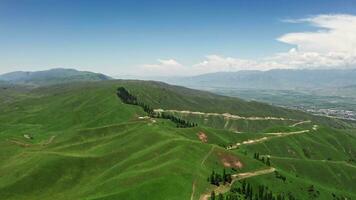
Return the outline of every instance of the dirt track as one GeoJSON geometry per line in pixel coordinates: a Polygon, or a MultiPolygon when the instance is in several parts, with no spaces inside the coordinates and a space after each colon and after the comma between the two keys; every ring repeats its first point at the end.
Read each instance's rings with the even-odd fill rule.
{"type": "Polygon", "coordinates": [[[208,153],[206,154],[201,163],[201,167],[202,167],[207,159],[213,151],[215,147],[216,146],[212,146],[212,147],[208,153]]]}
{"type": "MultiPolygon", "coordinates": [[[[250,172],[240,173],[232,175],[233,180],[232,181],[230,184],[222,185],[218,186],[220,187],[216,187],[212,190],[214,190],[216,194],[229,192],[228,191],[230,190],[232,184],[236,181],[252,177],[263,175],[267,174],[272,173],[275,171],[275,168],[271,167],[271,168],[260,170],[250,172]]],[[[199,199],[200,200],[208,200],[210,196],[211,191],[201,195],[199,199]]]]}
{"type": "Polygon", "coordinates": [[[32,145],[30,144],[19,141],[11,139],[9,140],[10,139],[6,140],[9,141],[9,142],[19,146],[22,147],[29,147],[32,145]]]}
{"type": "Polygon", "coordinates": [[[243,117],[238,115],[234,115],[229,113],[208,113],[195,111],[179,110],[171,110],[155,109],[154,112],[160,113],[164,112],[168,112],[184,114],[199,115],[207,117],[212,116],[218,116],[226,118],[224,119],[248,120],[258,120],[262,121],[266,120],[270,120],[289,121],[298,121],[299,124],[299,120],[291,119],[287,118],[269,117],[243,117]]]}
{"type": "MultiPolygon", "coordinates": [[[[228,150],[235,149],[242,145],[246,145],[258,143],[262,142],[278,137],[284,137],[292,135],[300,134],[304,133],[308,133],[311,131],[309,130],[301,130],[303,131],[286,132],[268,133],[264,133],[272,136],[265,137],[267,136],[256,139],[252,140],[252,139],[237,143],[227,147],[226,149],[228,150]]],[[[314,125],[312,129],[312,130],[316,131],[318,127],[316,126],[318,125],[314,125]]]]}
{"type": "Polygon", "coordinates": [[[307,123],[311,123],[311,121],[309,120],[305,121],[298,122],[290,126],[290,127],[294,127],[299,125],[307,123]]]}
{"type": "Polygon", "coordinates": [[[51,136],[48,141],[45,142],[41,145],[46,146],[52,143],[56,136],[51,136]]]}
{"type": "Polygon", "coordinates": [[[191,198],[189,199],[194,200],[195,189],[196,185],[196,181],[194,181],[192,187],[192,189],[191,198]]]}

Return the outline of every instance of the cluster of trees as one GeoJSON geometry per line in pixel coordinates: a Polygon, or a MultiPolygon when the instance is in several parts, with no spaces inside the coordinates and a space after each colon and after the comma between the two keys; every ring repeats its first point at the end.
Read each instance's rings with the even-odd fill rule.
{"type": "Polygon", "coordinates": [[[295,199],[291,194],[291,193],[286,194],[284,193],[280,193],[276,195],[270,190],[267,186],[261,185],[258,186],[257,190],[253,190],[253,189],[252,185],[244,180],[244,181],[241,182],[241,186],[236,188],[232,188],[228,194],[226,195],[224,200],[237,200],[241,199],[241,195],[244,199],[249,200],[295,200],[295,199]]]}
{"type": "Polygon", "coordinates": [[[219,193],[217,196],[213,190],[211,193],[210,200],[225,200],[224,196],[222,195],[224,194],[219,193]]]}
{"type": "Polygon", "coordinates": [[[262,162],[268,166],[271,166],[270,159],[269,157],[266,157],[266,160],[264,156],[260,157],[259,153],[254,153],[254,159],[256,159],[262,162]]]}
{"type": "Polygon", "coordinates": [[[307,158],[311,158],[311,157],[310,153],[308,149],[302,148],[304,149],[302,149],[304,154],[307,158]]]}
{"type": "Polygon", "coordinates": [[[217,173],[213,170],[211,174],[208,178],[208,182],[209,182],[213,185],[219,186],[221,184],[231,183],[232,181],[232,177],[230,173],[226,173],[226,171],[227,170],[223,169],[223,173],[221,174],[217,173]]]}
{"type": "Polygon", "coordinates": [[[136,105],[142,107],[143,110],[151,117],[159,118],[168,119],[175,123],[177,126],[177,128],[184,128],[193,127],[197,126],[197,124],[181,119],[170,114],[162,113],[155,113],[153,109],[145,103],[138,101],[137,97],[131,94],[123,87],[119,87],[117,90],[117,95],[123,102],[127,104],[136,105]]]}
{"type": "Polygon", "coordinates": [[[317,199],[315,198],[319,197],[320,193],[314,186],[315,185],[312,185],[308,187],[308,193],[310,198],[313,199],[317,199]]]}
{"type": "Polygon", "coordinates": [[[164,119],[168,119],[175,123],[176,123],[178,129],[179,128],[186,128],[198,126],[196,125],[198,124],[190,122],[179,118],[174,116],[175,115],[168,114],[163,112],[163,113],[158,114],[159,117],[164,119]]]}
{"type": "Polygon", "coordinates": [[[132,95],[123,87],[119,87],[117,90],[117,94],[120,99],[125,103],[127,104],[138,105],[138,102],[136,97],[132,95]]]}
{"type": "Polygon", "coordinates": [[[286,177],[278,172],[279,171],[275,171],[275,176],[278,180],[279,179],[283,180],[284,183],[286,181],[286,177]]]}
{"type": "Polygon", "coordinates": [[[332,194],[333,200],[342,200],[350,199],[352,198],[348,197],[341,195],[339,196],[333,193],[332,194]]]}

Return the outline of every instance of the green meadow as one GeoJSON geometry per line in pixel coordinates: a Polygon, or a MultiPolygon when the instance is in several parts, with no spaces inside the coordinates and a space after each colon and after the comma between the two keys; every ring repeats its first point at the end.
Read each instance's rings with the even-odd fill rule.
{"type": "MultiPolygon", "coordinates": [[[[0,91],[0,199],[17,200],[44,200],[48,199],[65,200],[105,200],[138,199],[171,200],[191,199],[195,200],[208,198],[212,190],[221,191],[207,180],[212,172],[222,173],[224,168],[228,173],[239,175],[272,167],[286,178],[284,182],[273,173],[243,178],[256,190],[260,184],[267,186],[274,194],[291,193],[297,199],[332,199],[336,197],[356,198],[356,143],[355,124],[346,121],[314,116],[298,111],[290,110],[261,103],[244,101],[240,99],[149,81],[108,80],[95,82],[83,82],[36,87],[13,86],[3,85],[0,91]],[[175,117],[199,124],[195,127],[178,128],[172,120],[150,117],[140,106],[123,103],[116,94],[117,87],[124,87],[141,101],[155,109],[238,115],[241,119],[230,119],[220,115],[211,116],[175,113],[175,117]],[[254,157],[255,153],[270,159],[270,166],[254,157]],[[267,117],[284,118],[288,120],[272,120],[267,117]],[[237,144],[235,149],[228,149],[227,146],[237,144]],[[311,123],[293,125],[307,120],[311,123]],[[263,120],[250,120],[255,117],[264,118],[263,120]]],[[[226,198],[232,189],[241,186],[241,180],[237,180],[230,185],[226,183],[224,194],[226,198]]],[[[246,199],[241,194],[239,199],[246,199]]]]}

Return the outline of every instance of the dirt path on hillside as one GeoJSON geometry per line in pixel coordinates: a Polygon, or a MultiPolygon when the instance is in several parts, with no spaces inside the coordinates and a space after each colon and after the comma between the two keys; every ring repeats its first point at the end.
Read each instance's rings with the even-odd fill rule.
{"type": "Polygon", "coordinates": [[[208,113],[195,111],[181,110],[170,110],[158,109],[154,109],[154,112],[160,113],[164,112],[168,112],[184,114],[199,115],[207,117],[212,116],[218,116],[223,117],[226,119],[233,119],[240,120],[238,119],[247,120],[252,120],[256,121],[261,120],[259,121],[270,120],[289,121],[295,121],[299,122],[301,120],[292,119],[288,118],[270,117],[243,117],[238,115],[234,115],[229,113],[208,113]]]}
{"type": "Polygon", "coordinates": [[[273,173],[276,169],[272,167],[273,168],[271,168],[260,170],[250,172],[240,173],[232,175],[232,182],[229,184],[221,185],[217,187],[214,188],[208,192],[205,193],[200,196],[199,200],[208,200],[212,191],[214,190],[215,194],[224,193],[228,192],[235,181],[236,181],[252,177],[273,173]]]}
{"type": "Polygon", "coordinates": [[[298,122],[290,126],[290,127],[294,127],[299,125],[307,123],[311,123],[311,121],[309,120],[305,121],[298,122]]]}
{"type": "Polygon", "coordinates": [[[192,191],[190,200],[194,200],[195,189],[196,185],[196,180],[194,180],[192,187],[192,191]]]}
{"type": "MultiPolygon", "coordinates": [[[[302,131],[286,132],[266,133],[263,134],[273,135],[267,137],[267,136],[256,139],[251,139],[241,142],[237,143],[227,147],[226,149],[229,150],[235,149],[242,145],[246,145],[258,143],[264,142],[271,139],[279,137],[284,137],[299,134],[308,133],[312,131],[308,130],[300,130],[302,131]]],[[[312,129],[315,131],[317,130],[317,126],[315,124],[312,129]]]]}
{"type": "Polygon", "coordinates": [[[45,142],[41,145],[43,146],[46,146],[52,143],[56,136],[52,136],[48,139],[49,140],[45,142]]]}
{"type": "Polygon", "coordinates": [[[251,177],[267,174],[274,172],[276,169],[272,167],[267,169],[255,171],[251,172],[241,173],[239,173],[231,176],[234,178],[233,181],[240,180],[251,177]]]}
{"type": "Polygon", "coordinates": [[[216,146],[212,146],[212,148],[210,150],[205,156],[201,162],[201,166],[202,168],[205,162],[206,161],[213,151],[215,147],[216,146]]]}
{"type": "Polygon", "coordinates": [[[277,156],[265,155],[259,155],[262,156],[266,156],[272,158],[287,160],[299,160],[315,162],[323,162],[336,164],[340,164],[348,166],[354,168],[356,168],[356,165],[354,165],[345,161],[339,160],[334,160],[318,159],[306,159],[306,160],[298,158],[286,157],[277,156]]]}
{"type": "MultiPolygon", "coordinates": [[[[206,154],[201,162],[201,166],[202,168],[205,162],[214,150],[215,146],[212,146],[212,147],[207,154],[206,154]]],[[[191,198],[189,199],[194,200],[195,191],[196,187],[196,178],[193,182],[192,189],[191,198]]]]}
{"type": "Polygon", "coordinates": [[[39,145],[46,146],[52,143],[56,136],[51,136],[47,141],[43,142],[40,142],[43,144],[31,144],[20,141],[13,139],[8,139],[6,140],[13,144],[17,145],[21,147],[27,147],[39,145]]]}
{"type": "Polygon", "coordinates": [[[278,136],[285,136],[304,133],[310,132],[310,130],[302,130],[300,131],[284,132],[280,132],[264,133],[265,134],[266,134],[278,136]]]}
{"type": "Polygon", "coordinates": [[[11,143],[21,147],[29,147],[33,145],[31,144],[30,144],[19,141],[12,139],[7,139],[7,141],[9,141],[11,143]]]}

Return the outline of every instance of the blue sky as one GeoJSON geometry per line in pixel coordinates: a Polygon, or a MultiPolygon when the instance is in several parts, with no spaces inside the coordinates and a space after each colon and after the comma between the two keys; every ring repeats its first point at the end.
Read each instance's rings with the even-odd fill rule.
{"type": "MultiPolygon", "coordinates": [[[[273,65],[276,60],[275,56],[290,51],[301,45],[294,43],[296,39],[276,40],[282,36],[290,33],[311,32],[318,32],[321,26],[315,26],[315,18],[322,15],[335,16],[331,20],[337,19],[339,24],[356,15],[356,0],[340,1],[316,0],[280,1],[197,1],[193,0],[183,1],[95,1],[89,0],[85,1],[25,0],[0,0],[0,73],[18,70],[42,70],[55,67],[67,67],[106,73],[110,75],[136,74],[141,75],[178,75],[185,74],[190,68],[194,68],[193,72],[197,74],[205,72],[204,68],[198,64],[209,63],[206,72],[246,69],[239,65],[246,65],[253,69],[290,68],[278,62],[273,65]],[[265,64],[265,59],[272,60],[272,64],[265,64]],[[339,18],[345,14],[349,18],[339,18]],[[199,66],[198,70],[193,66],[199,66]],[[265,65],[270,67],[260,67],[265,65]]],[[[304,53],[316,53],[307,49],[304,53]]],[[[346,47],[339,52],[347,51],[346,47]]],[[[353,19],[347,23],[354,23],[353,19]]]]}

